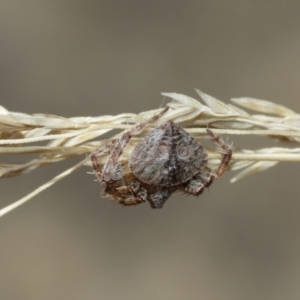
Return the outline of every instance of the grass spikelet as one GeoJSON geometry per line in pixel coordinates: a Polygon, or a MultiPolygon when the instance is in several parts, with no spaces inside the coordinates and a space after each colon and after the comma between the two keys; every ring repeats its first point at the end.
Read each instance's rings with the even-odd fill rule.
{"type": "MultiPolygon", "coordinates": [[[[231,183],[272,167],[281,161],[300,161],[300,115],[288,108],[268,101],[247,97],[230,99],[233,103],[226,103],[200,91],[196,90],[203,103],[191,97],[182,94],[172,93],[161,93],[165,96],[172,99],[167,105],[171,108],[158,122],[163,122],[170,119],[178,123],[197,138],[201,139],[207,137],[206,132],[207,127],[211,128],[217,135],[248,135],[274,137],[274,143],[279,139],[297,144],[295,148],[279,148],[276,143],[273,147],[258,149],[244,149],[241,144],[238,151],[233,148],[233,155],[229,170],[242,170],[232,178],[231,183]],[[245,109],[256,111],[255,115],[245,109]]],[[[11,112],[0,105],[0,154],[12,155],[37,154],[36,158],[25,163],[19,164],[0,163],[0,178],[18,176],[30,172],[39,167],[52,163],[56,163],[71,157],[78,156],[86,157],[89,153],[106,144],[109,140],[101,140],[102,136],[114,129],[120,129],[120,133],[111,137],[111,139],[117,138],[128,128],[135,124],[153,116],[159,110],[147,111],[137,115],[128,113],[115,116],[80,117],[68,118],[47,114],[27,114],[16,112],[11,112]],[[99,141],[91,141],[95,139],[99,141]]],[[[33,192],[0,211],[0,217],[27,201],[59,180],[70,174],[83,165],[90,166],[89,160],[87,158],[38,188],[33,192]]],[[[142,133],[139,137],[133,138],[122,158],[125,162],[134,146],[142,137],[146,133],[142,133]]],[[[219,163],[220,154],[214,149],[208,151],[211,165],[219,163]]],[[[145,132],[152,129],[147,128],[145,132]]]]}

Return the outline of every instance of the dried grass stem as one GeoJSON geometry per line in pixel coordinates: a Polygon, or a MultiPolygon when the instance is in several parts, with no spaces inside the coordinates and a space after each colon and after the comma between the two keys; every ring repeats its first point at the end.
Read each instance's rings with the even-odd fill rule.
{"type": "MultiPolygon", "coordinates": [[[[186,130],[197,138],[206,137],[206,127],[211,128],[217,135],[248,135],[273,137],[274,147],[258,149],[246,149],[241,145],[236,145],[236,141],[232,138],[238,151],[233,148],[233,155],[230,170],[244,169],[230,181],[236,181],[269,168],[281,161],[300,161],[300,115],[288,108],[271,102],[247,97],[231,99],[232,103],[227,104],[196,89],[204,104],[195,99],[185,95],[173,93],[163,93],[163,96],[173,98],[167,105],[171,108],[159,121],[160,123],[169,120],[180,123],[186,130]],[[278,140],[290,142],[289,146],[295,144],[295,148],[286,148],[278,147],[278,140]],[[253,110],[257,114],[251,114],[246,110],[253,110]]],[[[36,114],[30,115],[22,113],[12,112],[0,106],[0,147],[0,155],[38,154],[38,157],[24,164],[12,164],[0,163],[0,177],[8,177],[20,175],[27,173],[43,165],[61,161],[70,157],[86,155],[111,140],[93,141],[114,129],[126,130],[136,123],[152,117],[157,111],[147,111],[138,115],[126,113],[115,116],[83,117],[66,118],[45,114],[36,114]],[[48,140],[47,145],[37,144],[48,140]],[[30,143],[37,143],[36,145],[26,145],[30,143]]],[[[87,158],[54,178],[28,195],[0,211],[0,217],[27,201],[59,180],[70,174],[81,166],[89,164],[87,158]]],[[[219,164],[220,154],[213,150],[209,154],[211,164],[219,164]]],[[[134,144],[138,142],[141,137],[137,137],[132,140],[131,145],[122,157],[125,162],[134,144]]],[[[120,133],[110,138],[115,139],[123,133],[120,133]]],[[[146,132],[152,128],[146,128],[146,132]]]]}

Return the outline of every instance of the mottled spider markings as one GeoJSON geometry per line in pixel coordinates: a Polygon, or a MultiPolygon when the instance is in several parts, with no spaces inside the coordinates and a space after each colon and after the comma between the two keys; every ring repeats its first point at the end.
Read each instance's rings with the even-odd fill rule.
{"type": "Polygon", "coordinates": [[[159,113],[151,118],[134,126],[117,140],[110,143],[104,147],[90,154],[90,158],[93,166],[94,172],[100,183],[105,184],[104,195],[108,198],[120,204],[127,206],[136,205],[148,201],[152,208],[161,208],[165,202],[171,195],[174,191],[180,191],[197,196],[201,194],[205,188],[211,185],[213,181],[224,173],[228,166],[232,155],[232,151],[229,145],[207,128],[207,132],[216,144],[218,151],[222,153],[223,157],[217,171],[212,171],[207,166],[208,156],[203,146],[177,124],[170,120],[160,125],[147,134],[142,141],[135,146],[130,155],[127,165],[123,165],[118,160],[133,136],[140,134],[145,127],[159,119],[168,110],[168,106],[159,113]],[[98,161],[98,157],[108,155],[108,158],[102,168],[98,161]]]}

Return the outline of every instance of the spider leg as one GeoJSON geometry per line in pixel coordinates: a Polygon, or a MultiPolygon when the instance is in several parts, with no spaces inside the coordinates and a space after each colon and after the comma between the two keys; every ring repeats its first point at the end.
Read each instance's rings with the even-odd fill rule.
{"type": "Polygon", "coordinates": [[[109,154],[112,146],[115,142],[115,140],[112,141],[112,142],[106,145],[102,148],[98,149],[90,154],[89,157],[91,161],[92,166],[94,171],[94,173],[99,181],[102,182],[102,172],[100,166],[98,162],[98,157],[104,156],[109,154]]]}
{"type": "Polygon", "coordinates": [[[167,107],[162,110],[162,111],[155,115],[151,118],[134,126],[129,130],[124,133],[115,143],[114,148],[113,148],[107,161],[103,167],[101,177],[101,181],[108,183],[112,181],[119,180],[123,175],[123,170],[118,163],[118,160],[121,155],[133,136],[140,134],[145,127],[154,122],[162,116],[169,108],[167,107]]]}
{"type": "Polygon", "coordinates": [[[226,170],[228,166],[231,159],[232,154],[232,150],[229,145],[222,140],[222,138],[221,138],[215,134],[208,128],[207,127],[207,132],[211,137],[214,141],[217,147],[217,150],[223,154],[223,157],[221,162],[215,174],[215,178],[221,177],[226,170]]]}
{"type": "Polygon", "coordinates": [[[218,168],[215,172],[201,172],[188,182],[185,186],[185,192],[191,194],[198,196],[203,192],[204,188],[208,188],[213,182],[217,178],[221,177],[226,170],[228,166],[231,159],[232,153],[230,146],[223,141],[220,137],[215,134],[209,129],[207,127],[207,133],[210,135],[217,147],[217,150],[223,154],[223,157],[220,164],[218,168]]]}
{"type": "Polygon", "coordinates": [[[193,195],[198,196],[204,191],[204,188],[208,188],[212,183],[215,178],[216,178],[214,173],[210,173],[204,172],[205,173],[200,173],[195,177],[191,180],[186,183],[184,191],[186,191],[185,192],[193,195]]]}
{"type": "Polygon", "coordinates": [[[145,202],[147,198],[147,193],[146,189],[142,187],[138,181],[134,180],[127,185],[122,185],[114,189],[110,189],[110,187],[107,187],[105,191],[107,195],[109,195],[111,199],[125,206],[131,206],[140,204],[145,202]]]}

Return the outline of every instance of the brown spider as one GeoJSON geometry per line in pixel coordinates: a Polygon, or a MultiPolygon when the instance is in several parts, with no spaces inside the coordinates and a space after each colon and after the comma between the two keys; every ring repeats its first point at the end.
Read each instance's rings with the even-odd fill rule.
{"type": "Polygon", "coordinates": [[[177,124],[171,121],[167,121],[154,129],[148,134],[144,138],[140,143],[136,145],[130,155],[129,161],[127,164],[119,162],[119,159],[132,137],[141,133],[145,127],[159,119],[168,109],[168,107],[151,118],[134,126],[119,138],[90,154],[91,161],[96,177],[105,187],[104,192],[105,196],[120,204],[127,206],[136,205],[144,202],[149,201],[152,208],[161,208],[167,199],[177,190],[197,196],[201,194],[205,188],[209,187],[215,179],[220,177],[225,171],[228,166],[232,155],[232,151],[229,145],[216,135],[209,129],[206,130],[215,143],[219,152],[223,153],[223,157],[217,170],[213,172],[207,166],[208,156],[203,146],[177,124]],[[106,155],[109,155],[103,167],[98,163],[98,157],[106,155]]]}

